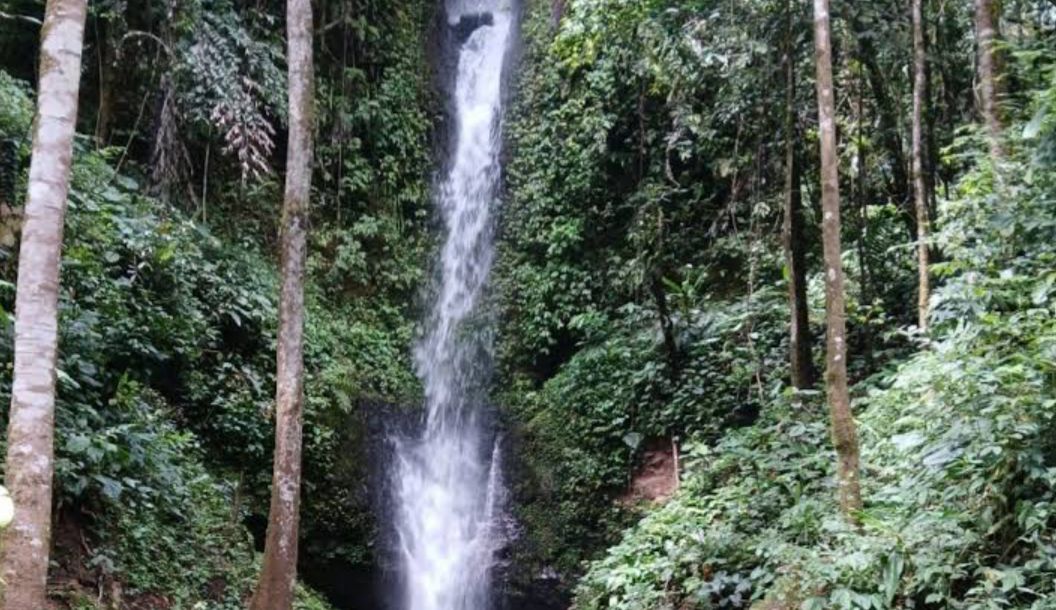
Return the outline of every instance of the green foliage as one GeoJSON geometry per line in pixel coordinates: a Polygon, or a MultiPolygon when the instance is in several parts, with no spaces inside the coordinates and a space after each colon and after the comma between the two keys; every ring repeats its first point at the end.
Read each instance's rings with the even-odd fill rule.
{"type": "Polygon", "coordinates": [[[4,71],[0,69],[0,133],[5,138],[19,138],[28,135],[33,116],[33,107],[29,92],[25,84],[18,81],[4,71]]]}
{"type": "Polygon", "coordinates": [[[725,428],[749,423],[779,390],[786,371],[782,292],[774,290],[755,295],[751,301],[703,301],[689,310],[678,340],[685,348],[679,375],[672,379],[654,313],[628,306],[620,319],[606,321],[604,335],[582,347],[540,391],[515,385],[514,415],[522,426],[527,478],[523,509],[537,560],[556,563],[561,570],[574,571],[585,554],[611,540],[616,528],[626,521],[614,501],[627,486],[637,457],[646,444],[641,441],[677,436],[714,439],[725,428]]]}
{"type": "MultiPolygon", "coordinates": [[[[175,209],[140,195],[137,180],[114,172],[102,156],[79,149],[74,165],[62,273],[56,479],[59,504],[93,517],[84,523],[94,547],[84,563],[98,578],[120,579],[130,594],[161,595],[181,609],[202,601],[210,608],[239,608],[254,578],[253,547],[242,521],[250,515],[265,519],[271,466],[277,278],[272,262],[247,245],[232,247],[175,209]]],[[[305,493],[316,501],[306,504],[302,530],[311,553],[361,562],[369,560],[373,525],[369,500],[361,492],[364,473],[359,421],[349,415],[362,399],[399,402],[413,400],[419,392],[406,351],[412,329],[398,306],[329,306],[308,294],[305,493]]],[[[4,259],[2,361],[11,362],[14,252],[7,252],[4,259]]],[[[11,368],[0,379],[0,401],[9,404],[11,368]]]]}
{"type": "Polygon", "coordinates": [[[320,72],[317,102],[320,135],[317,145],[317,167],[313,198],[318,215],[328,221],[311,234],[314,252],[309,264],[328,303],[371,301],[379,319],[396,320],[406,309],[405,304],[413,301],[423,277],[430,239],[427,231],[429,174],[432,164],[432,123],[430,112],[436,105],[431,86],[431,67],[421,38],[432,15],[430,3],[417,2],[393,4],[376,0],[358,0],[336,14],[333,24],[338,35],[325,38],[324,48],[337,57],[355,56],[349,62],[336,62],[320,72]],[[376,19],[365,20],[368,13],[376,19]]]}
{"type": "MultiPolygon", "coordinates": [[[[62,354],[59,367],[56,476],[59,503],[95,516],[85,524],[96,543],[84,566],[103,578],[121,578],[130,593],[161,594],[178,608],[190,608],[201,600],[216,608],[239,608],[252,575],[253,547],[238,512],[232,512],[232,497],[243,492],[206,469],[207,457],[196,434],[211,429],[198,410],[207,404],[219,417],[240,403],[221,393],[210,395],[210,404],[185,383],[208,376],[214,378],[243,356],[248,344],[261,368],[249,372],[260,380],[257,399],[269,393],[269,342],[253,335],[273,331],[275,314],[270,295],[275,285],[274,276],[250,273],[201,227],[182,219],[180,213],[138,196],[136,181],[113,173],[101,157],[82,152],[77,155],[70,197],[60,308],[62,354]],[[227,349],[230,360],[216,357],[227,349]],[[231,336],[240,333],[246,344],[231,336]]],[[[254,436],[261,470],[265,469],[270,428],[258,410],[240,424],[254,436]]],[[[11,315],[6,315],[2,359],[11,362],[11,315]]],[[[5,368],[1,401],[10,403],[10,368],[5,368]]],[[[13,290],[4,292],[4,309],[11,312],[13,290]]],[[[12,279],[14,268],[10,262],[3,272],[12,279]]]]}
{"type": "MultiPolygon", "coordinates": [[[[110,476],[97,475],[104,503],[99,508],[106,520],[98,524],[99,544],[88,561],[104,577],[119,577],[129,594],[163,594],[175,608],[191,608],[206,599],[205,608],[239,609],[255,574],[252,542],[230,507],[236,490],[230,483],[213,478],[202,465],[201,452],[189,433],[179,433],[163,411],[139,405],[139,420],[133,417],[93,435],[92,443],[133,454],[130,460],[103,452],[102,462],[110,476]],[[143,446],[117,444],[139,441],[143,446]],[[113,439],[112,445],[99,437],[113,439]]],[[[75,451],[78,437],[67,443],[65,467],[80,476],[92,471],[76,461],[81,455],[75,451]]],[[[117,400],[129,400],[119,395],[136,389],[121,388],[117,400]]]]}
{"type": "Polygon", "coordinates": [[[199,130],[216,130],[224,143],[223,152],[235,158],[243,181],[248,177],[260,178],[270,173],[275,131],[272,121],[286,116],[286,90],[285,75],[281,68],[284,58],[280,39],[267,37],[266,32],[274,27],[274,20],[268,15],[258,15],[256,20],[244,18],[233,4],[225,0],[206,0],[181,6],[175,26],[178,43],[173,58],[178,100],[185,114],[199,130]]]}
{"type": "MultiPolygon", "coordinates": [[[[134,5],[108,1],[91,8],[85,56],[100,65],[84,74],[80,127],[92,130],[105,88],[112,94],[110,144],[128,144],[89,152],[87,138],[78,138],[62,268],[56,498],[83,530],[92,551],[87,558],[61,539],[55,557],[78,573],[80,563],[98,583],[120,581],[130,596],[160,596],[180,608],[240,608],[256,574],[245,523],[258,527],[267,517],[271,470],[278,281],[273,251],[282,195],[275,154],[286,106],[282,3],[249,7],[222,0],[134,5]]],[[[420,387],[411,369],[412,313],[430,242],[427,207],[435,102],[424,38],[436,10],[432,2],[355,1],[318,7],[316,159],[308,267],[302,554],[306,562],[366,566],[372,561],[376,525],[365,481],[370,473],[364,411],[377,404],[406,406],[420,401],[420,387]]],[[[4,203],[20,203],[28,158],[29,90],[0,71],[0,182],[4,203]],[[9,142],[22,143],[9,160],[9,142]]],[[[0,253],[0,304],[3,316],[0,362],[10,363],[17,245],[5,228],[0,253]]],[[[32,72],[32,57],[5,53],[2,68],[32,72]]],[[[9,403],[10,367],[0,370],[0,402],[9,403]]],[[[297,607],[325,608],[319,598],[305,593],[297,607]]],[[[7,8],[31,16],[41,7],[23,3],[7,8]]],[[[5,51],[13,22],[2,19],[5,51]]]]}
{"type": "MultiPolygon", "coordinates": [[[[1009,160],[995,167],[980,154],[981,134],[959,128],[973,116],[971,11],[967,3],[928,4],[934,109],[929,132],[944,154],[934,172],[940,191],[932,334],[926,339],[898,328],[913,317],[913,249],[895,173],[905,165],[899,114],[908,106],[906,7],[892,2],[834,4],[850,347],[863,450],[866,506],[860,531],[846,526],[834,506],[832,458],[820,393],[786,394],[787,310],[780,243],[785,143],[794,136],[803,171],[808,242],[816,243],[816,140],[806,4],[781,0],[572,0],[526,3],[523,64],[508,126],[509,154],[494,305],[498,310],[498,386],[521,456],[513,477],[525,533],[514,552],[518,579],[557,569],[564,578],[587,568],[575,601],[579,609],[642,610],[718,607],[883,608],[1047,608],[1056,597],[1054,424],[1056,261],[1056,97],[1051,6],[1023,1],[1005,13],[1012,34],[1004,105],[1013,124],[1009,160]],[[684,439],[684,487],[663,507],[629,506],[623,494],[647,445],[684,439]],[[791,107],[799,133],[785,133],[783,58],[787,53],[800,81],[791,107]],[[646,516],[602,557],[596,553],[643,512],[646,516]]],[[[224,0],[134,5],[106,0],[93,5],[85,57],[98,57],[100,70],[86,70],[81,124],[90,126],[106,86],[114,89],[115,148],[90,153],[78,142],[63,263],[56,479],[60,521],[84,536],[85,555],[60,536],[59,563],[100,583],[118,581],[140,606],[160,597],[172,608],[230,610],[242,607],[258,570],[247,529],[266,518],[272,441],[277,280],[273,255],[282,180],[271,175],[285,107],[281,4],[246,6],[224,0]],[[107,85],[107,61],[123,68],[107,85]]],[[[424,41],[436,3],[353,0],[316,6],[317,128],[308,269],[303,537],[306,562],[369,563],[375,527],[366,493],[364,403],[419,403],[420,391],[408,360],[414,302],[431,242],[427,201],[437,103],[424,41]]],[[[27,88],[0,70],[0,199],[18,204],[32,111],[27,88]]],[[[5,230],[0,251],[0,363],[10,363],[15,249],[5,230]]],[[[28,79],[34,65],[20,20],[0,19],[2,66],[28,79]]],[[[810,277],[811,316],[821,319],[824,277],[810,277]]],[[[297,609],[326,610],[318,595],[299,589],[297,609]]],[[[65,601],[72,608],[96,608],[97,602],[75,589],[65,601]]],[[[0,368],[0,404],[9,402],[11,366],[0,368]]],[[[39,15],[39,3],[15,2],[9,12],[39,15]]],[[[808,267],[816,269],[817,247],[806,252],[808,267]]]]}
{"type": "Polygon", "coordinates": [[[578,353],[563,370],[536,393],[523,386],[514,390],[523,394],[515,412],[517,420],[523,422],[523,450],[530,495],[522,510],[541,561],[557,563],[561,569],[575,568],[580,558],[580,549],[596,547],[606,541],[621,522],[611,500],[627,481],[631,458],[637,447],[626,444],[627,435],[655,435],[660,427],[648,417],[651,404],[665,385],[663,366],[657,361],[655,339],[649,331],[612,338],[578,353]]]}
{"type": "Polygon", "coordinates": [[[641,521],[606,557],[593,564],[577,589],[577,608],[655,608],[674,607],[745,606],[757,588],[763,588],[775,578],[775,569],[766,570],[766,554],[773,550],[774,537],[766,535],[780,522],[783,533],[805,545],[817,542],[816,530],[824,518],[831,518],[831,505],[820,496],[828,491],[823,478],[830,468],[822,409],[817,404],[793,405],[783,400],[772,404],[763,422],[730,435],[713,448],[701,443],[688,448],[685,467],[690,474],[676,498],[641,521]],[[678,583],[677,588],[668,588],[664,583],[678,583]]]}
{"type": "Polygon", "coordinates": [[[687,461],[687,480],[678,497],[646,517],[590,569],[577,588],[576,608],[634,609],[731,607],[874,608],[1049,608],[1055,595],[1056,557],[1054,549],[1056,482],[1056,374],[1056,297],[1052,246],[1056,231],[1051,195],[1056,166],[1042,163],[1028,146],[997,175],[986,161],[961,179],[950,199],[942,204],[937,240],[949,257],[938,268],[945,280],[934,301],[935,332],[928,347],[857,388],[865,503],[860,531],[845,524],[835,503],[833,463],[820,408],[778,397],[764,405],[764,419],[754,427],[730,433],[714,446],[696,445],[687,461]]]}
{"type": "MultiPolygon", "coordinates": [[[[611,539],[622,518],[612,502],[626,486],[642,446],[628,446],[623,438],[717,438],[728,427],[748,423],[779,393],[786,372],[787,344],[780,243],[770,228],[780,224],[783,147],[780,116],[772,107],[783,102],[784,89],[771,86],[782,73],[767,60],[786,28],[783,2],[622,2],[585,0],[566,3],[558,21],[541,6],[529,6],[525,24],[525,57],[510,124],[509,200],[504,210],[496,284],[503,322],[499,331],[499,359],[514,419],[523,429],[528,477],[520,493],[534,559],[557,563],[564,573],[575,573],[578,562],[611,539]]],[[[907,277],[908,250],[888,251],[902,240],[895,215],[876,210],[867,229],[873,237],[867,252],[872,294],[851,294],[852,314],[879,325],[890,303],[878,298],[907,277]]],[[[806,36],[796,37],[796,58],[806,59],[806,36]]],[[[812,303],[822,303],[820,277],[812,290],[812,303]]],[[[884,342],[876,341],[877,362],[888,357],[884,342]]],[[[864,277],[855,263],[851,281],[864,277]]],[[[805,12],[792,18],[805,25],[805,12]]]]}
{"type": "MultiPolygon", "coordinates": [[[[10,205],[16,201],[21,159],[29,145],[31,123],[33,116],[33,108],[28,89],[24,84],[0,69],[0,201],[10,205]]],[[[5,229],[0,239],[8,240],[11,229],[5,229]]]]}
{"type": "MultiPolygon", "coordinates": [[[[512,153],[509,169],[511,198],[503,220],[499,283],[505,316],[503,360],[508,367],[548,371],[568,357],[581,334],[570,325],[575,316],[595,310],[612,314],[629,296],[642,294],[657,277],[677,274],[673,260],[694,261],[687,253],[705,251],[706,233],[684,231],[702,221],[715,194],[721,190],[710,168],[671,161],[675,147],[688,159],[700,131],[691,134],[682,127],[683,118],[669,119],[665,113],[678,97],[640,58],[657,50],[648,30],[652,24],[670,34],[677,53],[685,49],[679,33],[687,15],[650,19],[655,9],[648,3],[570,3],[555,36],[546,13],[536,7],[527,15],[525,64],[509,130],[512,153]]],[[[698,124],[707,119],[696,114],[686,120],[698,124]]]]}
{"type": "Polygon", "coordinates": [[[293,610],[332,610],[332,607],[317,593],[303,586],[298,586],[295,592],[295,597],[293,605],[293,610]]]}

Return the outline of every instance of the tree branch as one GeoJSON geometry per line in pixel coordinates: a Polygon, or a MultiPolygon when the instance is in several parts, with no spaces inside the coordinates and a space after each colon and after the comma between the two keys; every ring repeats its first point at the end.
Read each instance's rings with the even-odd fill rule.
{"type": "Polygon", "coordinates": [[[0,18],[30,23],[39,27],[42,26],[42,21],[34,17],[26,15],[19,15],[11,14],[0,10],[0,18]]]}
{"type": "Polygon", "coordinates": [[[131,30],[122,37],[119,47],[123,45],[125,41],[131,38],[146,38],[155,42],[163,49],[170,58],[174,57],[174,54],[171,49],[161,38],[154,34],[149,32],[138,30],[131,30]]]}

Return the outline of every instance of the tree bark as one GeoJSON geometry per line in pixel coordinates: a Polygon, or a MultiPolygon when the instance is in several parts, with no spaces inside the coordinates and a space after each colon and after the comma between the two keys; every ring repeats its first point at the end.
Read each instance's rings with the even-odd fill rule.
{"type": "Polygon", "coordinates": [[[807,300],[805,251],[806,244],[802,206],[801,171],[796,151],[798,133],[796,126],[795,99],[796,95],[795,56],[793,44],[793,4],[789,1],[786,5],[787,17],[787,27],[784,58],[786,83],[785,134],[785,184],[783,242],[785,259],[788,270],[788,290],[790,314],[790,361],[792,385],[798,389],[808,389],[814,385],[815,373],[813,365],[807,300]]]}
{"type": "Polygon", "coordinates": [[[276,434],[271,500],[262,571],[250,608],[254,610],[287,610],[291,608],[296,580],[301,472],[302,422],[304,376],[303,367],[304,285],[306,247],[307,212],[310,197],[313,117],[313,98],[312,17],[310,0],[287,0],[289,132],[282,230],[282,284],[280,302],[280,320],[277,355],[276,434]]]}
{"type": "Polygon", "coordinates": [[[98,106],[94,137],[98,148],[106,147],[110,141],[115,105],[115,78],[114,51],[111,38],[111,25],[106,21],[97,18],[97,40],[99,69],[98,84],[98,106]]]}
{"type": "Polygon", "coordinates": [[[668,366],[668,376],[673,381],[677,380],[681,372],[681,356],[677,341],[674,324],[667,305],[667,299],[663,284],[661,272],[657,270],[652,273],[649,283],[649,290],[656,305],[668,366]]]}
{"type": "MultiPolygon", "coordinates": [[[[941,126],[940,137],[943,143],[947,144],[957,125],[962,102],[957,92],[961,90],[953,73],[949,67],[961,59],[955,56],[951,59],[949,49],[950,41],[957,39],[955,28],[951,28],[951,20],[948,16],[950,8],[947,4],[939,3],[934,30],[934,63],[937,68],[937,79],[931,80],[931,87],[936,87],[934,83],[942,83],[936,92],[937,104],[932,108],[936,110],[936,126],[941,126]]],[[[948,193],[950,184],[955,177],[952,168],[939,162],[939,142],[933,142],[930,153],[933,169],[933,177],[931,190],[933,213],[936,204],[934,200],[940,179],[944,188],[948,193]]]]}
{"type": "Polygon", "coordinates": [[[850,407],[846,361],[847,357],[844,282],[841,258],[840,203],[834,91],[833,86],[830,12],[828,0],[814,0],[814,31],[820,142],[821,150],[822,226],[826,284],[826,313],[827,335],[826,358],[826,389],[831,421],[832,435],[837,457],[838,498],[847,519],[854,523],[858,522],[857,513],[862,507],[859,477],[859,451],[855,424],[850,407]]]}
{"type": "Polygon", "coordinates": [[[905,217],[911,235],[915,235],[914,216],[909,210],[910,185],[906,170],[907,166],[898,124],[898,111],[887,87],[885,77],[876,58],[880,56],[872,41],[865,33],[865,26],[853,15],[853,9],[848,9],[852,11],[850,19],[858,49],[858,58],[865,67],[869,83],[875,100],[879,122],[880,140],[891,157],[891,178],[887,187],[889,199],[900,209],[905,211],[905,217]]]}
{"type": "Polygon", "coordinates": [[[998,23],[999,19],[998,4],[993,0],[975,0],[975,22],[978,51],[978,73],[981,109],[989,139],[991,159],[996,163],[1005,158],[1001,139],[1003,124],[998,102],[1000,71],[995,44],[999,37],[998,23]]]}
{"type": "Polygon", "coordinates": [[[928,328],[928,314],[930,294],[928,237],[930,229],[928,183],[925,174],[925,146],[923,124],[926,101],[927,84],[923,5],[923,0],[911,0],[913,39],[913,71],[914,75],[912,129],[912,167],[917,233],[918,273],[918,327],[925,333],[928,328]]]}
{"type": "Polygon", "coordinates": [[[49,560],[54,459],[54,418],[58,332],[58,301],[61,248],[79,93],[82,49],[86,15],[86,0],[48,0],[42,29],[38,100],[17,278],[13,383],[7,447],[5,481],[17,505],[14,523],[4,532],[0,544],[0,576],[5,584],[0,605],[5,610],[24,610],[46,608],[46,582],[49,560]]]}

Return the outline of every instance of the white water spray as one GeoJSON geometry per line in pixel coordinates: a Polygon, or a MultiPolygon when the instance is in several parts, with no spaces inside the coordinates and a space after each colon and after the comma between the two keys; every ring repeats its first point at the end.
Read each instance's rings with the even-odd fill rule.
{"type": "Polygon", "coordinates": [[[397,439],[395,475],[396,527],[405,610],[486,610],[490,607],[489,590],[490,573],[504,538],[501,524],[504,494],[498,440],[491,441],[482,423],[481,352],[488,349],[486,334],[470,321],[486,283],[494,257],[491,209],[497,198],[500,170],[503,71],[514,19],[508,0],[447,0],[448,23],[466,36],[460,47],[454,85],[455,139],[450,169],[437,195],[446,230],[439,271],[439,288],[425,333],[414,354],[425,389],[427,417],[420,439],[397,439]]]}

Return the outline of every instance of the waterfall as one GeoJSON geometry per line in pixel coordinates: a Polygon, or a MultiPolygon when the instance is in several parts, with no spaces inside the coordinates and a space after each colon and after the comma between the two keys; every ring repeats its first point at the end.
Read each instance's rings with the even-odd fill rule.
{"type": "Polygon", "coordinates": [[[435,196],[446,228],[438,265],[438,286],[426,329],[415,350],[415,363],[425,391],[426,419],[418,436],[395,438],[394,491],[394,524],[405,610],[487,610],[492,569],[504,539],[502,523],[504,490],[498,438],[487,429],[483,409],[485,398],[483,383],[487,370],[488,331],[473,317],[494,259],[492,214],[499,188],[503,73],[515,18],[509,0],[448,0],[446,10],[455,43],[460,45],[453,87],[454,137],[447,173],[435,196]]]}

